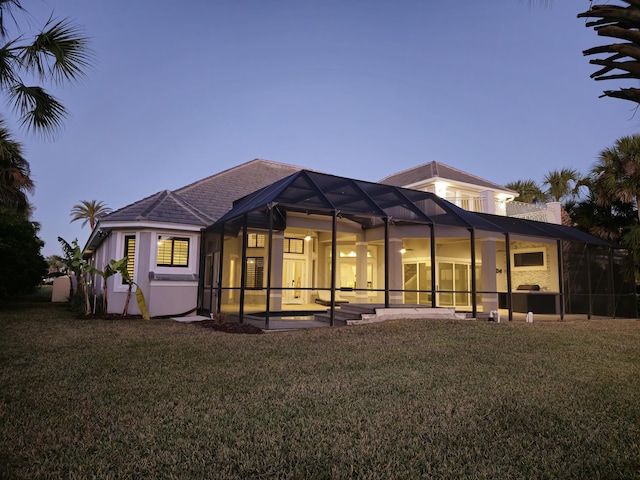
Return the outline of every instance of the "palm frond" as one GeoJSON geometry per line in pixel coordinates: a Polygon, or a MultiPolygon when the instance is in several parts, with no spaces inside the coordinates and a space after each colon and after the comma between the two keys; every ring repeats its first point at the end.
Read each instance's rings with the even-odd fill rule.
{"type": "Polygon", "coordinates": [[[19,77],[18,72],[21,66],[20,61],[16,54],[14,46],[16,41],[14,40],[7,43],[0,48],[0,88],[7,88],[19,82],[19,77]]]}
{"type": "Polygon", "coordinates": [[[6,38],[8,32],[6,26],[6,17],[8,16],[12,19],[15,24],[19,24],[18,23],[15,18],[14,11],[19,10],[24,13],[25,11],[20,2],[20,0],[0,0],[0,38],[6,38]]]}
{"type": "Polygon", "coordinates": [[[27,71],[35,73],[43,80],[53,79],[54,82],[59,83],[76,80],[84,76],[93,63],[94,57],[88,46],[88,38],[84,36],[81,30],[67,19],[56,21],[50,18],[45,26],[44,30],[37,35],[31,45],[25,46],[21,58],[22,63],[27,71]]]}
{"type": "Polygon", "coordinates": [[[21,117],[20,124],[29,131],[34,132],[40,132],[45,135],[51,135],[62,126],[62,122],[68,115],[67,111],[63,105],[54,97],[45,91],[42,87],[36,86],[27,86],[21,83],[11,88],[9,95],[15,110],[21,117]]]}

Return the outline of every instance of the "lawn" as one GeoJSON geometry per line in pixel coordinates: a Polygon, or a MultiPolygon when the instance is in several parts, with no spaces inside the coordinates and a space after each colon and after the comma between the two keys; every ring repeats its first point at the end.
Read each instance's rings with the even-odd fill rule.
{"type": "Polygon", "coordinates": [[[482,321],[400,320],[371,325],[252,335],[229,334],[167,320],[74,320],[63,307],[26,303],[0,308],[0,478],[96,478],[345,479],[436,478],[475,479],[640,478],[640,321],[626,320],[496,324],[482,321]]]}

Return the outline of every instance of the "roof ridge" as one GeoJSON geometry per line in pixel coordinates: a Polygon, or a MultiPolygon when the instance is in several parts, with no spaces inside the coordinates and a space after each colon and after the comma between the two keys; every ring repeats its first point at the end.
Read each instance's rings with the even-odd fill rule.
{"type": "Polygon", "coordinates": [[[414,166],[398,172],[396,172],[381,179],[378,183],[381,183],[388,179],[402,174],[413,170],[416,170],[422,167],[425,167],[431,164],[438,163],[435,161],[431,161],[415,166],[414,166]]]}
{"type": "Polygon", "coordinates": [[[149,213],[153,211],[156,208],[171,194],[170,190],[165,189],[165,190],[158,192],[158,198],[154,200],[151,204],[136,217],[138,219],[146,219],[149,213]]]}
{"type": "Polygon", "coordinates": [[[304,168],[298,166],[259,158],[255,158],[246,162],[233,166],[229,168],[213,174],[202,179],[198,180],[179,188],[173,191],[178,193],[186,191],[204,183],[215,177],[219,178],[243,167],[256,163],[260,162],[276,166],[287,167],[295,167],[304,168]]]}
{"type": "Polygon", "coordinates": [[[158,191],[141,199],[134,202],[128,204],[118,209],[113,211],[107,215],[101,217],[101,220],[106,220],[107,218],[120,212],[135,205],[140,204],[152,198],[162,194],[164,191],[158,191]]]}
{"type": "Polygon", "coordinates": [[[173,192],[169,192],[169,196],[175,200],[184,208],[188,210],[193,214],[200,217],[202,220],[214,222],[214,219],[193,205],[187,200],[182,197],[179,193],[173,192]]]}

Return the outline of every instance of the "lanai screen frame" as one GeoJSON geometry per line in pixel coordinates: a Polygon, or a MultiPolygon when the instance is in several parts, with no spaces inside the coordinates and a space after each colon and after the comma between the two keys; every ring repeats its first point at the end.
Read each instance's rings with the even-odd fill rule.
{"type": "MultiPolygon", "coordinates": [[[[220,234],[220,258],[222,258],[225,234],[235,237],[243,230],[239,321],[243,323],[247,237],[248,227],[269,230],[266,296],[266,313],[265,322],[268,329],[271,290],[272,254],[272,233],[286,229],[287,211],[332,217],[332,247],[330,325],[334,324],[336,301],[335,263],[336,255],[336,227],[338,218],[345,218],[359,224],[363,230],[384,227],[385,307],[389,306],[389,225],[425,225],[430,227],[431,255],[435,255],[435,225],[441,225],[467,229],[470,238],[472,315],[477,315],[475,256],[475,240],[477,232],[490,232],[504,236],[506,245],[507,289],[509,320],[513,319],[513,309],[510,256],[509,252],[510,236],[515,234],[527,237],[553,239],[557,242],[561,317],[565,314],[562,265],[562,243],[568,241],[612,249],[621,247],[613,243],[570,227],[542,222],[466,211],[439,197],[433,193],[353,179],[306,170],[301,170],[236,201],[232,209],[212,225],[203,230],[203,234],[215,232],[220,234]]],[[[218,279],[218,311],[221,299],[221,283],[218,279]]],[[[219,278],[221,278],[223,261],[219,263],[219,278]]],[[[435,308],[435,294],[431,300],[435,308]]],[[[432,288],[436,287],[432,278],[432,288]]]]}

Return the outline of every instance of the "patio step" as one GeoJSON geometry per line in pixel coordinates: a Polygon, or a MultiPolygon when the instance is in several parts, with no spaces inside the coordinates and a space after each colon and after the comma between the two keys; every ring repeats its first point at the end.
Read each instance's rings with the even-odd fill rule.
{"type": "MultiPolygon", "coordinates": [[[[453,308],[434,308],[418,306],[396,306],[388,308],[373,305],[359,304],[346,304],[335,310],[334,321],[334,325],[356,325],[380,322],[387,320],[394,319],[414,318],[419,319],[463,319],[467,318],[466,313],[457,313],[453,308]]],[[[314,314],[314,319],[326,322],[330,322],[330,312],[314,314]]]]}

